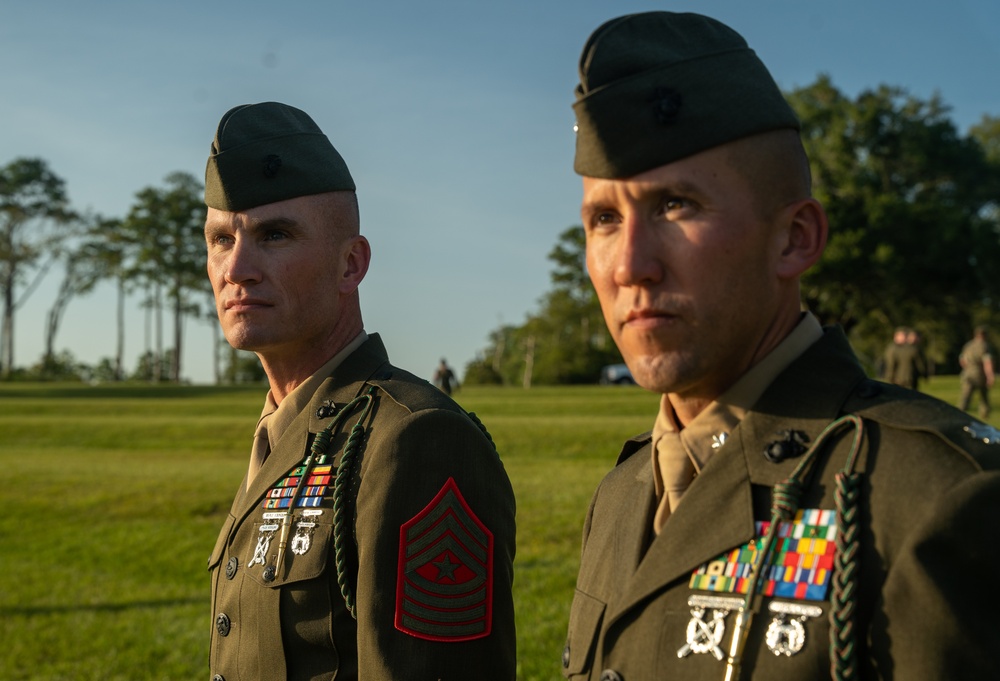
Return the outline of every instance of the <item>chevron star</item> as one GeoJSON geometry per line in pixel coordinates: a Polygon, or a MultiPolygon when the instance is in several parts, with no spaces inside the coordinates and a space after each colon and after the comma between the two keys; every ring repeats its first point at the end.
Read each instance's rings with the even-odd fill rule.
{"type": "Polygon", "coordinates": [[[438,570],[437,582],[445,578],[455,581],[455,570],[462,564],[451,562],[449,554],[444,554],[440,560],[432,562],[432,563],[438,570]]]}

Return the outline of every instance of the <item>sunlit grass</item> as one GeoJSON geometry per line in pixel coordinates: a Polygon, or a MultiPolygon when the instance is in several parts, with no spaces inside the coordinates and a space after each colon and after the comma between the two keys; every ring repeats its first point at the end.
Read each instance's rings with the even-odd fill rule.
{"type": "MultiPolygon", "coordinates": [[[[207,559],[246,467],[251,435],[263,398],[262,389],[112,387],[0,384],[0,575],[0,679],[7,681],[189,680],[207,676],[210,620],[207,559]]],[[[578,563],[581,526],[593,489],[614,463],[623,439],[651,428],[659,398],[636,387],[585,387],[530,389],[464,388],[455,398],[482,418],[494,437],[517,496],[518,537],[515,580],[520,680],[558,679],[560,659],[578,563]]],[[[935,377],[926,389],[954,404],[959,393],[956,377],[935,377]]]]}

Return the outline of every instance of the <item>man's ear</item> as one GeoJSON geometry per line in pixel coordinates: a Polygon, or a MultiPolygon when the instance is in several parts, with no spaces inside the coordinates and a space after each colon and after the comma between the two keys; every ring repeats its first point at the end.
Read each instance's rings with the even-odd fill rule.
{"type": "Polygon", "coordinates": [[[780,234],[780,251],[778,255],[777,273],[779,278],[790,279],[799,277],[819,260],[825,248],[828,235],[828,220],[822,205],[812,197],[797,201],[785,207],[781,212],[784,228],[780,234]]]}
{"type": "Polygon", "coordinates": [[[345,262],[343,274],[339,285],[340,293],[349,294],[356,290],[367,273],[371,259],[371,251],[370,244],[364,236],[356,235],[349,239],[348,243],[344,245],[343,255],[345,262]]]}

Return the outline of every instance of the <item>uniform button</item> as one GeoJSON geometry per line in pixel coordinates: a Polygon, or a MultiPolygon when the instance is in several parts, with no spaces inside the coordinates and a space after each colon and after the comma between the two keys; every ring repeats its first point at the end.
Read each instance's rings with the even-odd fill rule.
{"type": "Polygon", "coordinates": [[[569,667],[571,659],[570,653],[571,653],[570,645],[568,643],[564,648],[562,656],[562,665],[564,669],[569,667]]]}
{"type": "Polygon", "coordinates": [[[234,556],[230,558],[227,564],[225,572],[227,579],[232,580],[235,576],[237,572],[239,562],[237,557],[234,556]]]}
{"type": "Polygon", "coordinates": [[[225,681],[225,679],[222,675],[216,674],[212,677],[212,681],[225,681]]]}
{"type": "Polygon", "coordinates": [[[216,627],[219,634],[224,637],[229,635],[231,627],[231,622],[228,616],[224,613],[220,613],[216,619],[216,627]]]}
{"type": "Polygon", "coordinates": [[[623,681],[623,677],[616,671],[611,669],[607,669],[602,672],[600,677],[600,681],[623,681]]]}
{"type": "Polygon", "coordinates": [[[274,581],[276,574],[276,570],[274,566],[267,566],[262,573],[262,577],[265,582],[270,582],[274,581]]]}

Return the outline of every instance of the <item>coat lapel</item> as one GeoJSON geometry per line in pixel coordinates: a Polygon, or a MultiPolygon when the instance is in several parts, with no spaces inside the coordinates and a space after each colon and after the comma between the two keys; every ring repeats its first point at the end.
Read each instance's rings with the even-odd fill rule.
{"type": "Polygon", "coordinates": [[[347,358],[320,386],[312,397],[307,408],[302,411],[280,437],[248,489],[245,480],[233,508],[237,520],[244,518],[259,505],[267,491],[293,468],[300,464],[305,455],[310,436],[324,429],[330,422],[329,418],[323,419],[318,414],[318,409],[325,402],[336,404],[345,404],[355,398],[363,389],[365,382],[387,363],[387,354],[378,334],[372,334],[367,341],[347,358]]]}
{"type": "Polygon", "coordinates": [[[624,591],[623,596],[610,613],[609,625],[650,596],[680,579],[687,580],[692,572],[705,562],[747,542],[755,536],[752,485],[771,487],[790,476],[801,459],[794,458],[777,463],[768,462],[763,455],[764,446],[780,437],[779,432],[786,430],[802,430],[812,442],[839,413],[842,405],[864,376],[841,331],[828,329],[822,338],[780,375],[708,463],[687,491],[682,502],[667,522],[661,534],[653,540],[624,591]]]}
{"type": "MultiPolygon", "coordinates": [[[[732,439],[715,455],[689,489],[680,505],[667,522],[662,531],[652,542],[639,564],[618,605],[610,615],[611,624],[621,615],[658,590],[682,577],[686,579],[700,564],[751,538],[753,533],[753,513],[746,467],[732,439]]],[[[651,524],[651,518],[647,518],[643,531],[651,524]]]]}

